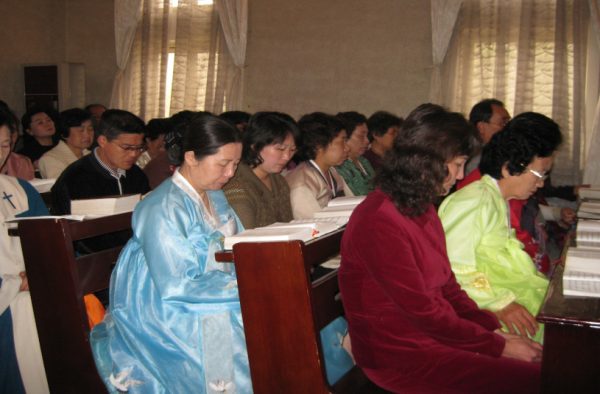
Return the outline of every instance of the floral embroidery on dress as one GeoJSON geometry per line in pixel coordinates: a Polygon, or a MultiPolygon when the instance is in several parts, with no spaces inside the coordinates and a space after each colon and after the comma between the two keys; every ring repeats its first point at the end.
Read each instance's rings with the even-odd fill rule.
{"type": "Polygon", "coordinates": [[[221,393],[225,393],[234,387],[234,383],[232,382],[227,382],[223,380],[218,380],[213,382],[209,382],[209,387],[216,392],[221,393]]]}
{"type": "Polygon", "coordinates": [[[143,382],[136,380],[128,379],[128,377],[132,371],[132,367],[129,367],[120,372],[115,376],[112,372],[109,378],[110,383],[119,391],[122,392],[128,392],[129,387],[142,384],[143,382]]]}

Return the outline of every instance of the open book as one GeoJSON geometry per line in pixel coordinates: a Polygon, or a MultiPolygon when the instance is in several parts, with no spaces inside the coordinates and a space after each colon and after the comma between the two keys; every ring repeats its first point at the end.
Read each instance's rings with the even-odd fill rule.
{"type": "Polygon", "coordinates": [[[114,196],[99,198],[72,200],[71,203],[71,215],[83,215],[87,217],[95,217],[113,215],[133,211],[136,205],[141,199],[141,194],[133,194],[135,195],[114,196]]]}
{"type": "Polygon", "coordinates": [[[577,224],[576,237],[576,242],[578,247],[587,247],[600,248],[600,222],[595,220],[588,220],[580,219],[577,224]]]}
{"type": "Polygon", "coordinates": [[[563,274],[563,294],[567,295],[584,296],[600,297],[600,249],[587,248],[581,247],[576,247],[568,249],[565,264],[565,268],[563,274]]]}
{"type": "Polygon", "coordinates": [[[303,220],[286,223],[277,222],[264,227],[246,230],[232,236],[225,237],[224,246],[226,250],[232,249],[233,245],[240,242],[265,242],[288,241],[295,240],[308,241],[331,232],[343,226],[334,222],[320,222],[316,221],[310,222],[303,220]]]}
{"type": "Polygon", "coordinates": [[[225,237],[224,242],[224,248],[229,251],[236,243],[245,242],[271,242],[297,240],[307,241],[313,238],[313,229],[305,226],[303,227],[288,227],[278,228],[264,227],[246,230],[232,236],[225,237]]]}

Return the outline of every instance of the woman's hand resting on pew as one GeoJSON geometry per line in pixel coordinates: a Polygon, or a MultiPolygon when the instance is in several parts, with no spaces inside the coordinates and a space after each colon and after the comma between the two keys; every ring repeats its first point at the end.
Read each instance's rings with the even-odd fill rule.
{"type": "Polygon", "coordinates": [[[530,362],[540,362],[543,349],[542,345],[526,337],[505,333],[499,329],[494,332],[505,338],[505,346],[501,356],[530,362]]]}
{"type": "Polygon", "coordinates": [[[520,335],[524,337],[530,336],[534,337],[539,327],[535,317],[531,315],[527,309],[521,305],[515,302],[513,302],[495,313],[497,317],[507,328],[510,334],[520,335]]]}

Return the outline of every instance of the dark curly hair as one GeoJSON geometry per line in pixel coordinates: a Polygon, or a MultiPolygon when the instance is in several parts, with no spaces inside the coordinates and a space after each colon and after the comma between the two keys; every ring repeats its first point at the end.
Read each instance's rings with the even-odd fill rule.
{"type": "Polygon", "coordinates": [[[550,157],[558,148],[562,142],[562,136],[559,126],[551,119],[541,114],[533,112],[525,112],[512,119],[503,130],[495,134],[483,150],[479,167],[481,174],[487,174],[496,179],[502,179],[502,169],[505,164],[510,175],[520,175],[536,157],[550,157]]]}
{"type": "Polygon", "coordinates": [[[375,180],[376,185],[384,192],[390,196],[401,213],[412,217],[422,215],[428,208],[444,191],[443,184],[448,174],[446,163],[458,156],[470,156],[476,143],[476,135],[475,130],[461,114],[448,111],[439,105],[431,104],[422,104],[410,113],[404,122],[391,150],[387,152],[381,169],[375,180]]]}
{"type": "Polygon", "coordinates": [[[300,155],[303,160],[315,159],[318,148],[326,148],[339,134],[344,129],[344,125],[335,116],[319,112],[315,112],[301,117],[298,123],[298,128],[300,129],[301,139],[300,155]]]}
{"type": "Polygon", "coordinates": [[[256,112],[250,119],[246,129],[243,135],[243,145],[242,160],[252,168],[256,167],[262,163],[262,159],[260,153],[264,147],[268,145],[282,143],[290,133],[293,137],[295,142],[298,138],[298,128],[292,118],[288,115],[277,112],[256,112]]]}

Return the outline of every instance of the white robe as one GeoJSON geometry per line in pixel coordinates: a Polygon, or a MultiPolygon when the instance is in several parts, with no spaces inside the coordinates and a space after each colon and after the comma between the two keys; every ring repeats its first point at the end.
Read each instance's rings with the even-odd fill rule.
{"type": "Polygon", "coordinates": [[[32,394],[49,392],[37,332],[29,291],[19,292],[21,278],[18,273],[25,271],[20,241],[18,237],[8,236],[9,225],[5,221],[13,218],[17,215],[28,210],[29,206],[27,195],[16,178],[0,174],[0,220],[2,228],[0,228],[0,275],[2,282],[0,286],[0,315],[9,307],[12,316],[14,343],[21,376],[26,392],[32,394]]]}

